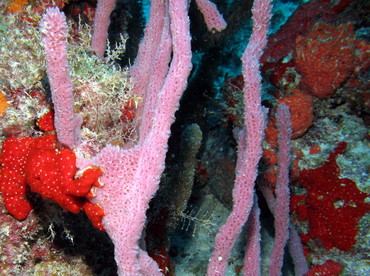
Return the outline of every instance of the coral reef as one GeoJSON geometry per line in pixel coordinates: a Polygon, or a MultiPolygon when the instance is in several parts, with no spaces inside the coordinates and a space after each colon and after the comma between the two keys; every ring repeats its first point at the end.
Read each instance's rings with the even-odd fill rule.
{"type": "MultiPolygon", "coordinates": [[[[141,20],[147,8],[141,2],[119,1],[111,17],[112,24],[104,57],[97,57],[90,45],[96,1],[40,0],[0,0],[0,146],[0,244],[1,275],[117,275],[113,244],[101,224],[104,212],[100,206],[89,201],[101,189],[98,179],[112,168],[119,172],[138,161],[138,142],[141,130],[144,135],[152,126],[159,103],[153,105],[143,130],[138,129],[138,122],[142,119],[143,103],[147,100],[140,89],[135,96],[130,71],[144,24],[141,20]],[[66,14],[68,62],[73,89],[73,112],[81,117],[81,143],[74,150],[63,147],[57,140],[53,120],[53,107],[39,24],[42,14],[50,6],[56,6],[66,14]],[[107,153],[116,154],[115,158],[100,160],[101,166],[78,170],[107,153]],[[124,151],[128,152],[123,163],[119,157],[124,151]],[[131,37],[116,30],[129,32],[131,37]]],[[[307,275],[369,275],[370,271],[368,256],[370,229],[369,173],[370,161],[370,97],[368,92],[370,37],[366,13],[370,6],[365,0],[346,0],[338,1],[313,0],[308,1],[276,1],[273,30],[260,64],[263,75],[262,90],[262,104],[266,121],[262,160],[258,163],[258,176],[255,187],[261,214],[261,274],[267,275],[275,235],[273,211],[264,192],[268,190],[274,198],[279,170],[276,118],[277,106],[282,103],[290,108],[292,128],[292,163],[290,169],[290,224],[297,229],[310,270],[307,275]]],[[[157,263],[163,275],[204,275],[214,246],[214,238],[219,227],[225,222],[233,204],[232,193],[236,167],[238,133],[244,128],[243,79],[240,73],[239,55],[247,42],[250,31],[251,2],[213,0],[228,25],[221,33],[209,32],[195,1],[190,1],[189,15],[191,22],[193,61],[193,71],[171,130],[166,162],[158,192],[151,201],[139,246],[157,263]]],[[[245,243],[249,242],[247,237],[238,240],[229,260],[226,275],[241,275],[245,243]]],[[[294,275],[292,253],[287,250],[281,275],[294,275]]],[[[156,144],[154,139],[142,156],[147,157],[156,144]]],[[[157,75],[159,63],[147,69],[157,75]]],[[[109,204],[119,191],[115,189],[107,199],[109,204]]],[[[120,187],[123,192],[132,191],[133,185],[120,187]]],[[[131,197],[126,202],[133,202],[139,197],[131,197]]]]}

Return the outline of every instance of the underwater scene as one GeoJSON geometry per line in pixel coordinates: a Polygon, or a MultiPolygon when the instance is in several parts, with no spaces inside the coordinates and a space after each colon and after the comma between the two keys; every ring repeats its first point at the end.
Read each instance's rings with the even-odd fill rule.
{"type": "Polygon", "coordinates": [[[364,0],[25,0],[0,0],[0,276],[141,276],[242,276],[364,276],[370,274],[370,2],[364,0]]]}

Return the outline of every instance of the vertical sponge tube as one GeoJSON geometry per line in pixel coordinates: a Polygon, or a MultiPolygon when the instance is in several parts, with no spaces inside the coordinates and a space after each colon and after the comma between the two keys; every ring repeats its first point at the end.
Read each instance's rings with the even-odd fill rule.
{"type": "Polygon", "coordinates": [[[77,120],[74,116],[73,107],[73,101],[72,84],[69,72],[67,57],[67,37],[66,20],[65,15],[56,8],[48,8],[41,21],[41,29],[43,36],[43,44],[46,54],[46,61],[47,73],[49,80],[54,108],[55,119],[54,118],[58,141],[64,146],[69,148],[73,148],[76,142],[76,127],[79,127],[77,120]]]}
{"type": "Polygon", "coordinates": [[[279,104],[277,110],[278,143],[279,149],[278,155],[279,165],[279,172],[276,184],[275,191],[276,196],[274,216],[275,222],[275,242],[270,260],[269,275],[274,276],[281,275],[281,271],[283,263],[284,249],[289,237],[289,227],[290,223],[289,214],[289,204],[290,200],[289,193],[289,172],[291,148],[291,139],[292,133],[289,108],[283,104],[279,104]]]}
{"type": "Polygon", "coordinates": [[[96,53],[98,57],[103,58],[106,46],[108,35],[108,30],[110,22],[110,15],[114,9],[116,0],[99,0],[97,5],[96,14],[94,19],[93,34],[91,45],[91,47],[96,53]]]}

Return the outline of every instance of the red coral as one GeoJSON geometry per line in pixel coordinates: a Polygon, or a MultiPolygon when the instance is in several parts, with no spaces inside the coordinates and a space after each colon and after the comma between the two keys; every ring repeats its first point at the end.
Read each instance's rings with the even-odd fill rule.
{"type": "Polygon", "coordinates": [[[265,138],[267,142],[270,146],[271,148],[276,149],[277,147],[277,139],[278,133],[276,125],[276,119],[273,117],[268,121],[267,126],[265,129],[265,138]]]}
{"type": "Polygon", "coordinates": [[[7,138],[3,144],[2,153],[0,156],[0,188],[5,206],[10,213],[18,220],[25,219],[31,210],[32,209],[30,203],[25,198],[26,194],[25,171],[25,167],[30,145],[33,141],[33,139],[28,137],[19,139],[15,138],[7,138]]]}
{"type": "Polygon", "coordinates": [[[317,265],[310,269],[310,271],[304,276],[338,276],[342,270],[342,268],[341,264],[331,260],[327,260],[323,265],[317,265]]]}
{"type": "Polygon", "coordinates": [[[89,219],[95,227],[101,230],[104,230],[104,228],[102,224],[102,218],[105,214],[104,210],[97,204],[94,204],[87,200],[84,205],[83,207],[86,214],[89,219]]]}
{"type": "Polygon", "coordinates": [[[302,236],[303,240],[319,239],[327,250],[336,247],[342,250],[350,250],[356,241],[355,239],[358,230],[357,228],[359,220],[370,210],[370,205],[364,201],[368,195],[358,190],[356,183],[349,179],[345,178],[340,178],[340,171],[339,167],[336,163],[336,157],[344,151],[347,145],[345,142],[341,142],[323,165],[316,169],[306,169],[301,171],[298,181],[307,190],[307,194],[298,198],[292,198],[292,209],[296,211],[299,219],[304,220],[308,217],[309,225],[309,232],[302,236]]]}
{"type": "Polygon", "coordinates": [[[300,35],[306,35],[313,26],[319,21],[324,22],[328,22],[332,21],[336,14],[335,14],[328,0],[312,0],[299,6],[286,23],[281,27],[279,31],[269,37],[268,45],[260,61],[264,64],[267,60],[272,61],[276,61],[285,57],[293,50],[296,38],[300,35]]]}
{"type": "Polygon", "coordinates": [[[263,157],[262,157],[265,162],[270,165],[277,165],[278,161],[278,158],[276,152],[272,150],[266,149],[264,147],[263,152],[263,157]]]}
{"type": "Polygon", "coordinates": [[[297,89],[292,89],[291,93],[278,100],[278,104],[283,104],[289,107],[291,115],[292,138],[296,138],[302,136],[308,129],[312,125],[313,121],[313,110],[312,97],[304,93],[297,89]]]}
{"type": "Polygon", "coordinates": [[[54,112],[50,111],[48,112],[42,116],[40,118],[37,122],[37,124],[40,130],[45,132],[49,131],[53,131],[54,130],[54,126],[53,113],[54,112]]]}
{"type": "Polygon", "coordinates": [[[296,67],[302,74],[301,84],[306,88],[314,95],[320,98],[330,97],[343,81],[348,78],[355,68],[355,60],[354,56],[355,44],[353,28],[351,24],[343,24],[337,27],[324,24],[317,24],[307,36],[298,37],[296,41],[295,55],[296,67]]]}
{"type": "Polygon", "coordinates": [[[304,221],[308,220],[309,216],[308,212],[308,208],[305,201],[306,199],[306,195],[293,195],[292,197],[291,195],[290,205],[290,209],[292,213],[296,213],[299,218],[299,219],[304,221]]]}
{"type": "Polygon", "coordinates": [[[31,210],[31,205],[25,197],[27,192],[27,186],[33,192],[40,194],[43,198],[57,203],[66,210],[75,213],[77,213],[84,209],[91,220],[96,227],[102,230],[103,228],[101,224],[102,210],[98,211],[100,207],[97,205],[93,209],[86,197],[91,195],[90,190],[92,186],[99,186],[98,179],[102,173],[102,169],[95,167],[91,167],[83,171],[80,177],[75,179],[76,171],[76,157],[74,151],[67,149],[57,150],[56,145],[56,135],[45,135],[47,136],[32,138],[7,138],[4,143],[0,159],[1,166],[0,171],[0,189],[7,210],[17,219],[25,219],[31,210]]]}

